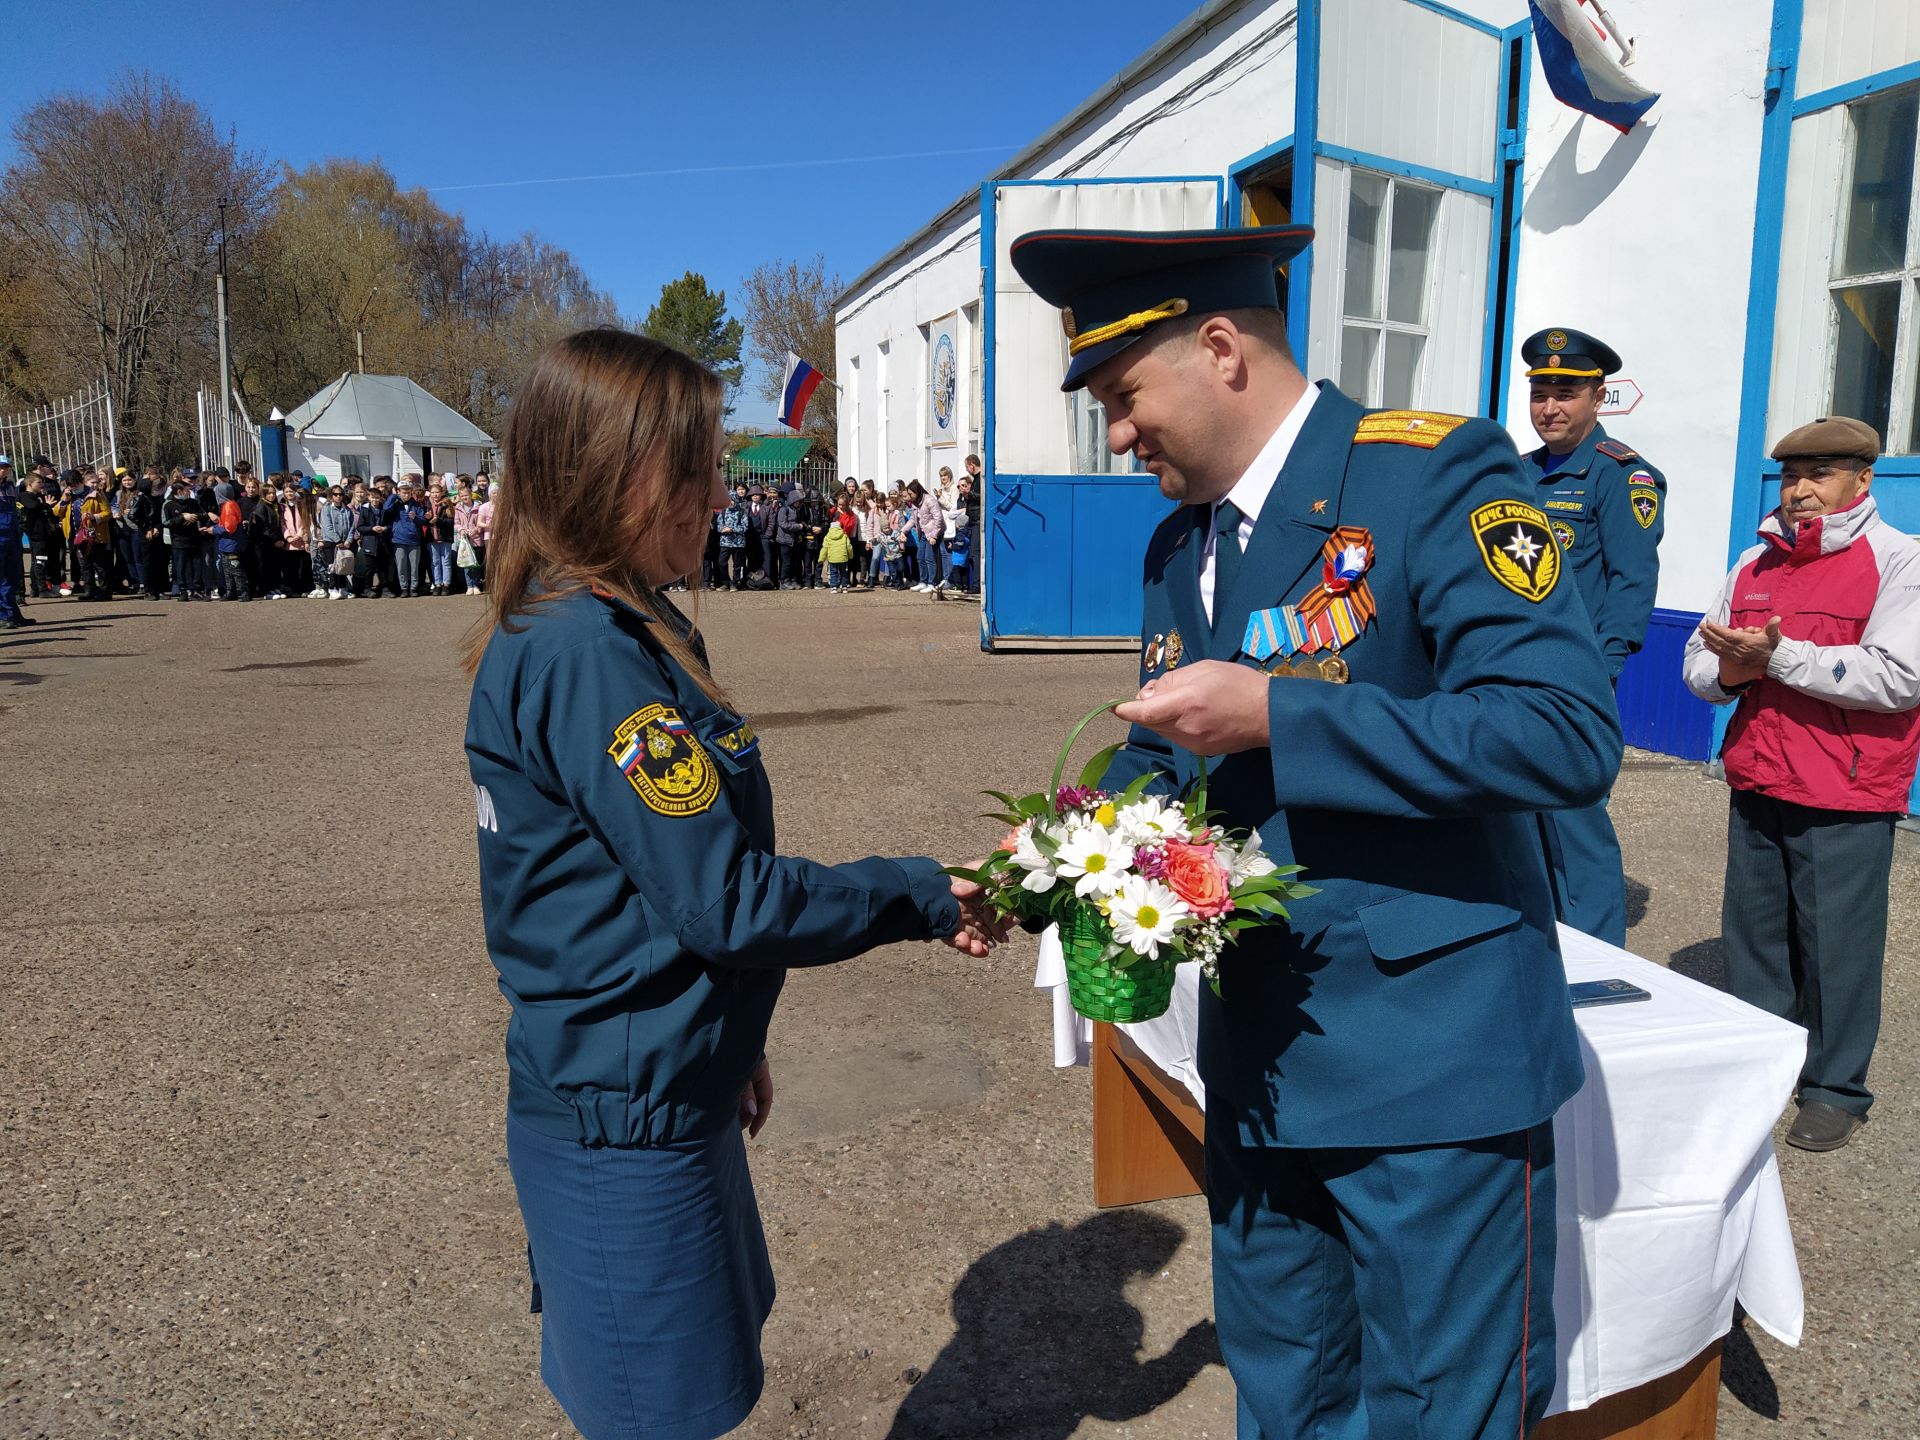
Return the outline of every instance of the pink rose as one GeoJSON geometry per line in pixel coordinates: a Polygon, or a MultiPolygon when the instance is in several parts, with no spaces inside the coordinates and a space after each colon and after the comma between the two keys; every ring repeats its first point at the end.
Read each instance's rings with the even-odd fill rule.
{"type": "Polygon", "coordinates": [[[1165,882],[1198,918],[1207,919],[1227,913],[1232,907],[1228,876],[1219,865],[1212,845],[1197,845],[1170,838],[1163,847],[1165,882]]]}

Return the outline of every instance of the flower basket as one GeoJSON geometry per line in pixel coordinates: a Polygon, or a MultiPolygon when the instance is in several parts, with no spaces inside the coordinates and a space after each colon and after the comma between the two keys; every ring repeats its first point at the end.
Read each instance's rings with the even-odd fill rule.
{"type": "Polygon", "coordinates": [[[1287,922],[1286,902],[1316,893],[1295,879],[1299,865],[1279,867],[1265,855],[1257,829],[1240,833],[1218,824],[1206,805],[1206,767],[1200,758],[1195,783],[1176,795],[1170,776],[1146,768],[1116,791],[1101,786],[1124,741],[1104,747],[1082,768],[1077,785],[1062,784],[1069,755],[1080,734],[1114,704],[1092,710],[1066,737],[1046,791],[1022,795],[986,791],[1001,807],[990,815],[1011,829],[982,865],[948,871],[981,887],[998,915],[1030,925],[1057,925],[1074,1010],[1100,1022],[1136,1023],[1167,1012],[1178,963],[1194,961],[1217,995],[1221,952],[1247,929],[1287,922]]]}
{"type": "Polygon", "coordinates": [[[1168,1010],[1174,983],[1176,959],[1170,950],[1159,957],[1139,956],[1124,948],[1110,961],[1107,957],[1113,949],[1111,928],[1092,913],[1078,910],[1058,922],[1067,973],[1069,996],[1076,1012],[1092,1021],[1131,1023],[1157,1018],[1168,1010]],[[1123,966],[1114,962],[1129,958],[1133,963],[1123,966]]]}

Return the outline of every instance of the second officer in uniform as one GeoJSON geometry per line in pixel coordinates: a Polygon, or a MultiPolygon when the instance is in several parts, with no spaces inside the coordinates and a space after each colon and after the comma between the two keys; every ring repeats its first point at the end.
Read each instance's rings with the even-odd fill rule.
{"type": "MultiPolygon", "coordinates": [[[[1620,355],[1601,340],[1577,329],[1556,326],[1531,335],[1520,347],[1530,386],[1529,415],[1542,444],[1525,457],[1538,484],[1537,505],[1545,514],[1590,617],[1615,686],[1627,659],[1642,647],[1658,581],[1658,547],[1664,530],[1666,482],[1662,473],[1630,447],[1610,437],[1598,419],[1607,377],[1621,370],[1620,355]]],[[[1572,927],[1621,947],[1626,939],[1624,876],[1620,849],[1604,797],[1591,806],[1543,813],[1540,828],[1555,882],[1559,918],[1572,927]]]]}

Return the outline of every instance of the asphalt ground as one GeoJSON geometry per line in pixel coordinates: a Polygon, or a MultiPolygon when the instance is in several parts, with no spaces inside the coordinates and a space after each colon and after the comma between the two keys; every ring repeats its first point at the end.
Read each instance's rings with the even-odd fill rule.
{"type": "MultiPolygon", "coordinates": [[[[0,1434],[9,1437],[532,1437],[572,1433],[539,1383],[519,1221],[503,1153],[504,1019],[479,924],[458,644],[478,601],[38,604],[38,627],[0,638],[0,910],[7,932],[0,1026],[0,1434]]],[[[1052,1069],[1047,1003],[1031,989],[1032,942],[1022,938],[985,963],[915,944],[792,977],[769,1044],[780,1092],[773,1122],[751,1150],[781,1294],[766,1334],[768,1387],[743,1436],[1230,1436],[1233,1397],[1211,1333],[1205,1213],[1198,1198],[1101,1213],[1090,1205],[1088,1074],[1052,1069]]],[[[827,859],[930,850],[960,860],[991,838],[975,790],[1039,779],[1070,722],[1133,683],[1127,656],[982,656],[975,609],[919,596],[709,596],[702,612],[721,677],[762,730],[785,849],[827,859]]],[[[1719,1432],[1726,1437],[1914,1437],[1920,1264],[1915,1175],[1920,837],[1900,836],[1875,1118],[1849,1149],[1825,1157],[1779,1151],[1807,1287],[1807,1340],[1796,1352],[1742,1329],[1730,1339],[1719,1432]]],[[[1632,753],[1614,797],[1631,883],[1634,949],[1714,979],[1726,792],[1697,766],[1632,753]]]]}

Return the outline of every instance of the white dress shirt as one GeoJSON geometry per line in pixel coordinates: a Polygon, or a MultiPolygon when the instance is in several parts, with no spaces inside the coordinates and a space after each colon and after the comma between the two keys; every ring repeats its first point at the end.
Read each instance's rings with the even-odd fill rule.
{"type": "Polygon", "coordinates": [[[1232,502],[1242,512],[1237,535],[1244,556],[1262,509],[1304,425],[1320,390],[1316,381],[1310,383],[1239,480],[1210,511],[1198,585],[1202,604],[1210,624],[1213,619],[1216,538],[1214,518],[1220,503],[1232,502]]]}

